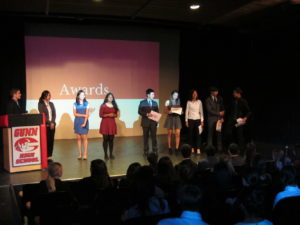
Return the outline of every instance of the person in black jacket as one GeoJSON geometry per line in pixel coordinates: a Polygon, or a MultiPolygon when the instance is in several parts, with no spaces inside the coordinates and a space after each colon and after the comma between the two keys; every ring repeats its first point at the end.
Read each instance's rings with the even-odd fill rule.
{"type": "Polygon", "coordinates": [[[47,135],[47,140],[48,156],[48,160],[51,161],[52,159],[53,150],[54,142],[55,128],[56,122],[55,124],[56,116],[56,110],[54,105],[51,101],[50,103],[51,95],[51,94],[48,90],[44,90],[41,95],[38,105],[38,109],[40,113],[45,113],[46,117],[47,135]]]}
{"type": "Polygon", "coordinates": [[[207,112],[207,126],[208,130],[207,139],[207,145],[212,147],[213,143],[214,136],[216,136],[216,147],[219,152],[223,151],[222,150],[222,141],[221,130],[216,131],[216,126],[219,120],[219,124],[224,122],[223,115],[224,117],[224,110],[223,99],[222,97],[218,95],[219,91],[216,87],[210,87],[210,96],[206,99],[205,103],[207,112]]]}
{"type": "Polygon", "coordinates": [[[10,91],[10,93],[11,99],[9,101],[6,108],[6,114],[19,114],[23,113],[23,112],[18,101],[21,99],[21,93],[20,89],[14,88],[10,91]]]}
{"type": "Polygon", "coordinates": [[[245,147],[245,143],[244,130],[248,120],[251,115],[251,112],[247,100],[242,97],[243,91],[239,88],[235,88],[233,91],[233,95],[234,99],[232,103],[231,110],[229,115],[226,134],[228,143],[237,142],[241,151],[242,152],[243,152],[245,147]]]}
{"type": "Polygon", "coordinates": [[[153,100],[155,95],[153,89],[148,89],[147,88],[146,93],[147,98],[141,101],[139,105],[138,111],[139,115],[141,115],[142,116],[141,125],[143,129],[144,145],[144,154],[148,156],[149,148],[148,140],[149,138],[149,133],[151,133],[152,145],[152,151],[157,154],[158,153],[157,140],[156,134],[157,132],[157,127],[158,123],[150,118],[151,117],[152,117],[151,111],[159,112],[159,110],[157,102],[153,100]]]}

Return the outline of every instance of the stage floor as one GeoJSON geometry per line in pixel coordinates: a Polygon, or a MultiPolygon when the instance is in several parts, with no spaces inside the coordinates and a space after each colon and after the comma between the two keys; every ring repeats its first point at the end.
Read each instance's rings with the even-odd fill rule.
{"type": "MultiPolygon", "coordinates": [[[[63,166],[63,180],[70,180],[79,179],[90,175],[90,162],[95,159],[104,159],[104,155],[102,145],[102,138],[89,139],[89,149],[88,160],[78,160],[77,157],[78,154],[77,149],[77,143],[75,139],[69,140],[55,140],[53,159],[55,161],[60,162],[63,166]]],[[[143,137],[116,137],[115,140],[114,152],[115,158],[114,160],[107,160],[107,165],[110,176],[118,176],[125,175],[129,165],[134,162],[138,162],[144,165],[148,164],[146,157],[143,156],[143,137]]],[[[5,171],[0,171],[0,186],[15,185],[19,185],[38,182],[46,176],[46,171],[40,170],[36,171],[13,173],[9,173],[5,171]]],[[[158,135],[159,157],[168,156],[172,159],[174,166],[182,160],[181,154],[176,155],[174,154],[169,156],[167,146],[167,139],[166,135],[158,135]]],[[[277,146],[265,144],[257,144],[258,151],[270,159],[272,149],[277,146]]],[[[196,163],[207,157],[204,153],[198,156],[194,155],[192,158],[196,163]]]]}

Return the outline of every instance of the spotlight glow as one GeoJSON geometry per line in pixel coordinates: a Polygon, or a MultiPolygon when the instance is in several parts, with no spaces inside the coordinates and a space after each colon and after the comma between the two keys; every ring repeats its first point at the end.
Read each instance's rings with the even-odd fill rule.
{"type": "Polygon", "coordinates": [[[198,4],[194,4],[190,5],[190,7],[191,10],[196,10],[200,8],[200,5],[198,4]]]}

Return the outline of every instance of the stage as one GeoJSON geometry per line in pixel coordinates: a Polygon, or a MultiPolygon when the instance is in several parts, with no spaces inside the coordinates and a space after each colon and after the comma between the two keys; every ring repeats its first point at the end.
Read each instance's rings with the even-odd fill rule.
{"type": "MultiPolygon", "coordinates": [[[[89,140],[89,152],[87,160],[78,160],[77,158],[78,152],[76,139],[55,140],[53,159],[63,165],[63,173],[62,180],[76,180],[90,175],[90,162],[95,159],[104,159],[104,154],[102,146],[102,138],[93,138],[89,140]]],[[[148,164],[146,157],[143,154],[143,136],[137,136],[135,137],[116,137],[115,142],[114,151],[115,159],[106,161],[110,176],[122,176],[126,174],[126,171],[129,165],[134,162],[138,162],[144,165],[148,164]]],[[[11,174],[2,170],[0,173],[0,186],[16,185],[20,185],[32,183],[37,183],[47,175],[46,171],[42,170],[26,172],[12,173],[11,174]]],[[[159,158],[163,156],[168,156],[172,159],[174,166],[182,160],[181,154],[175,155],[176,154],[169,155],[167,145],[167,135],[158,135],[159,158]]],[[[257,151],[263,155],[268,159],[271,159],[271,150],[278,146],[262,143],[257,143],[257,151]]],[[[200,155],[193,155],[192,158],[196,163],[206,158],[206,154],[202,154],[200,155]]],[[[184,137],[181,142],[185,142],[184,137]]]]}

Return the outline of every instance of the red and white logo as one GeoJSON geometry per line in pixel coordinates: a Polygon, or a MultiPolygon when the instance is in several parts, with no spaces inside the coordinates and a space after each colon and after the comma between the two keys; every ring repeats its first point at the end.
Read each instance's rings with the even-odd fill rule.
{"type": "Polygon", "coordinates": [[[28,137],[24,137],[26,138],[22,138],[17,141],[16,141],[14,145],[16,150],[20,152],[30,152],[35,150],[38,149],[39,145],[39,144],[38,140],[28,137]]]}
{"type": "Polygon", "coordinates": [[[13,152],[13,166],[27,166],[31,165],[40,164],[41,163],[40,140],[40,130],[39,126],[27,126],[23,127],[13,127],[12,130],[13,152]]]}

